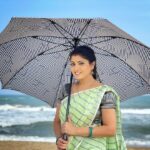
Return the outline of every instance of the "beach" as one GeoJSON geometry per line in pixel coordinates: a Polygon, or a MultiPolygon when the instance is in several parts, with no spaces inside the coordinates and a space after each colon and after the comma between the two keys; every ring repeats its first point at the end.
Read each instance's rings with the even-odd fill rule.
{"type": "MultiPolygon", "coordinates": [[[[8,95],[6,92],[6,95],[1,95],[0,98],[0,150],[56,150],[55,141],[55,135],[53,131],[53,121],[55,113],[55,108],[50,108],[44,103],[32,97],[21,95],[8,95]]],[[[150,150],[150,121],[149,114],[150,116],[149,96],[143,96],[142,98],[140,97],[133,100],[128,101],[122,105],[122,109],[123,131],[126,142],[128,146],[128,150],[150,150]]]]}
{"type": "MultiPolygon", "coordinates": [[[[56,150],[56,148],[55,143],[49,142],[34,142],[18,141],[0,141],[0,150],[11,150],[9,149],[14,150],[56,150]]],[[[150,150],[150,148],[145,148],[139,147],[141,148],[132,147],[128,147],[128,150],[150,150]]]]}

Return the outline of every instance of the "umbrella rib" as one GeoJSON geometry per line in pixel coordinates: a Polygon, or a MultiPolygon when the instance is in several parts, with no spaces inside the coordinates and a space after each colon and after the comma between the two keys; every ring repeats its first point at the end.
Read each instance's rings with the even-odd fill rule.
{"type": "Polygon", "coordinates": [[[64,35],[63,34],[58,28],[54,25],[56,29],[61,33],[59,34],[62,34],[67,41],[73,46],[73,43],[72,45],[71,41],[69,41],[67,37],[64,35]]]}
{"type": "Polygon", "coordinates": [[[59,26],[62,29],[67,33],[73,37],[69,32],[68,32],[62,27],[58,24],[57,23],[51,20],[49,20],[53,25],[57,29],[61,35],[63,35],[64,38],[73,46],[73,44],[71,43],[71,41],[68,40],[68,38],[58,29],[59,26]],[[57,26],[56,26],[57,25],[57,26]],[[58,26],[58,27],[57,27],[58,26]]]}
{"type": "Polygon", "coordinates": [[[71,34],[61,26],[57,23],[52,20],[48,19],[48,21],[49,21],[54,25],[55,24],[67,33],[73,38],[73,35],[71,34]]]}
{"type": "MultiPolygon", "coordinates": [[[[104,40],[99,42],[92,43],[92,44],[96,44],[104,42],[110,41],[117,38],[118,37],[111,37],[111,39],[104,40]]],[[[82,40],[82,42],[83,42],[83,41],[82,40]]]]}
{"type": "Polygon", "coordinates": [[[85,25],[79,34],[77,38],[79,38],[79,35],[81,39],[82,37],[88,27],[91,21],[92,21],[92,19],[90,19],[85,25]],[[80,36],[81,35],[81,36],[80,36]]]}
{"type": "Polygon", "coordinates": [[[110,39],[105,40],[98,42],[93,43],[91,44],[96,44],[106,42],[110,41],[116,38],[112,38],[110,39]]]}
{"type": "Polygon", "coordinates": [[[94,47],[100,50],[103,50],[105,53],[105,51],[109,53],[112,57],[116,57],[117,58],[127,65],[129,68],[135,72],[136,72],[136,73],[139,77],[140,78],[144,79],[142,80],[145,81],[145,83],[147,83],[149,85],[147,81],[141,76],[139,75],[137,71],[130,66],[123,60],[121,59],[117,56],[109,52],[108,51],[101,48],[101,49],[96,46],[92,45],[94,44],[89,44],[83,41],[81,41],[87,45],[93,46],[94,47]]]}
{"type": "MultiPolygon", "coordinates": [[[[56,47],[60,47],[62,44],[58,44],[57,46],[52,47],[52,48],[48,49],[43,52],[42,52],[36,56],[39,56],[42,55],[44,53],[52,49],[56,48],[56,47]]],[[[60,50],[60,51],[53,52],[53,53],[61,52],[61,51],[64,51],[70,49],[72,47],[69,48],[64,50],[60,50]]],[[[64,46],[64,45],[63,46],[64,46]]],[[[52,54],[52,53],[51,53],[52,54]]]]}
{"type": "MultiPolygon", "coordinates": [[[[44,41],[48,43],[58,44],[58,43],[52,42],[42,39],[32,36],[32,38],[42,41],[44,41]]],[[[68,43],[69,42],[67,42],[63,44],[59,44],[64,46],[65,46],[65,47],[69,45],[64,45],[68,43]]],[[[58,46],[59,46],[60,45],[58,45],[58,46]]]]}
{"type": "MultiPolygon", "coordinates": [[[[31,37],[41,37],[39,36],[45,37],[56,38],[60,39],[64,39],[64,37],[54,36],[50,36],[46,35],[48,36],[38,35],[34,35],[31,37]]],[[[71,38],[66,38],[69,39],[73,39],[71,38]]],[[[31,36],[26,36],[29,37],[31,36]]]]}
{"type": "MultiPolygon", "coordinates": [[[[69,55],[64,65],[63,70],[60,76],[61,76],[59,81],[58,86],[59,87],[61,83],[64,71],[66,69],[68,60],[69,60],[69,55]]],[[[59,89],[58,87],[57,89],[54,102],[53,103],[52,107],[54,107],[56,100],[59,89]]]]}
{"type": "MultiPolygon", "coordinates": [[[[115,36],[109,38],[112,38],[110,39],[104,40],[99,42],[91,43],[94,44],[103,43],[104,42],[111,41],[118,38],[119,39],[123,39],[127,40],[127,39],[119,37],[113,37],[115,36]]],[[[106,36],[103,38],[107,37],[109,36],[106,36]]],[[[130,41],[133,42],[135,41],[130,41]]],[[[88,39],[87,37],[86,39],[88,39]]],[[[137,42],[136,44],[138,44],[137,42]]],[[[130,47],[129,45],[128,47],[130,47]]],[[[94,38],[94,37],[93,36],[93,38],[94,38]]],[[[82,40],[82,42],[83,42],[83,41],[82,40]]],[[[128,46],[128,43],[127,44],[128,46]]],[[[143,60],[144,62],[144,59],[143,60]]]]}
{"type": "MultiPolygon", "coordinates": [[[[16,72],[10,79],[10,80],[5,83],[3,87],[4,87],[15,77],[18,72],[20,72],[20,70],[21,70],[29,63],[37,57],[37,56],[46,55],[46,54],[43,54],[46,52],[54,48],[56,47],[54,47],[52,48],[40,53],[29,61],[16,72]]],[[[48,53],[49,54],[51,54],[59,52],[66,51],[72,48],[67,48],[69,49],[61,50],[56,52],[48,53]]]]}
{"type": "MultiPolygon", "coordinates": [[[[4,44],[9,43],[22,38],[23,40],[23,38],[34,37],[40,36],[41,35],[34,36],[36,35],[32,36],[31,35],[29,36],[19,37],[15,39],[13,39],[9,41],[5,42],[1,44],[0,45],[0,46],[4,44]]],[[[63,38],[65,37],[60,37],[50,36],[48,37],[59,38],[65,39],[63,38]]],[[[73,39],[71,38],[66,38],[69,39],[73,39]]]]}
{"type": "Polygon", "coordinates": [[[99,36],[95,37],[81,38],[83,39],[96,38],[107,37],[111,37],[115,39],[115,38],[128,40],[132,42],[140,45],[146,48],[150,49],[150,47],[147,46],[137,41],[131,40],[133,39],[126,38],[119,36],[99,36]]]}
{"type": "Polygon", "coordinates": [[[56,52],[52,52],[44,54],[42,55],[52,54],[61,52],[69,50],[71,48],[67,48],[69,49],[61,50],[56,52]]]}
{"type": "MultiPolygon", "coordinates": [[[[91,43],[94,44],[103,43],[104,42],[111,41],[118,38],[119,39],[123,39],[128,40],[125,38],[112,36],[111,39],[104,40],[99,42],[91,43]]],[[[107,37],[109,36],[106,36],[103,38],[107,37]]],[[[89,38],[85,38],[83,39],[87,39],[89,38]]],[[[145,61],[144,58],[143,61],[145,61]]],[[[130,41],[133,42],[135,41],[130,41]]],[[[135,43],[138,44],[140,43],[135,43]]],[[[141,46],[143,46],[142,44],[141,46]]],[[[93,36],[93,38],[94,38],[94,37],[93,36]]],[[[98,38],[98,37],[97,36],[97,38],[98,38]]],[[[83,41],[82,40],[82,42],[83,42],[83,41]]],[[[128,43],[127,44],[128,46],[128,43]]],[[[130,46],[129,45],[129,47],[130,47],[130,46]]],[[[148,67],[148,66],[147,65],[147,67],[148,67]]]]}
{"type": "MultiPolygon", "coordinates": [[[[100,38],[105,37],[103,38],[107,37],[118,38],[119,38],[119,36],[94,36],[96,37],[91,37],[83,38],[81,39],[86,39],[93,38],[91,39],[100,38]]],[[[121,38],[122,37],[120,37],[120,38],[121,38]]]]}
{"type": "MultiPolygon", "coordinates": [[[[81,38],[84,39],[94,38],[105,37],[114,37],[127,40],[132,41],[134,43],[139,44],[139,45],[144,47],[150,49],[150,47],[147,46],[141,43],[128,38],[121,37],[117,36],[118,37],[114,36],[98,36],[100,37],[95,37],[81,38]]],[[[30,37],[32,36],[26,36],[22,37],[20,38],[20,37],[13,39],[12,40],[1,43],[0,46],[3,44],[5,44],[9,42],[12,42],[18,39],[25,38],[30,37]]],[[[56,37],[58,38],[64,38],[62,37],[56,37]]],[[[49,36],[51,37],[55,37],[56,36],[49,36]]],[[[71,38],[66,38],[69,39],[73,39],[71,38]]],[[[69,43],[70,43],[70,42],[68,39],[69,43]]],[[[73,45],[72,42],[71,45],[73,45]]],[[[37,36],[39,36],[38,34],[37,36]]]]}

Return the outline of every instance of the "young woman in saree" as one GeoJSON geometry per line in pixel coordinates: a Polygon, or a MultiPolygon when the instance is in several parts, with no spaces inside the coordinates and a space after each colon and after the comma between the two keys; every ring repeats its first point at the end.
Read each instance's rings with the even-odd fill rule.
{"type": "Polygon", "coordinates": [[[119,96],[113,88],[109,86],[104,84],[96,79],[96,58],[94,52],[90,47],[86,46],[80,46],[70,53],[70,66],[71,72],[76,81],[69,86],[67,85],[63,87],[58,97],[58,101],[56,109],[56,114],[54,120],[54,131],[57,138],[56,143],[58,150],[68,149],[69,150],[126,150],[126,146],[122,135],[119,96]],[[69,112],[68,122],[65,121],[68,96],[68,87],[71,88],[69,112]],[[69,137],[67,141],[66,141],[61,137],[65,132],[69,137]]]}

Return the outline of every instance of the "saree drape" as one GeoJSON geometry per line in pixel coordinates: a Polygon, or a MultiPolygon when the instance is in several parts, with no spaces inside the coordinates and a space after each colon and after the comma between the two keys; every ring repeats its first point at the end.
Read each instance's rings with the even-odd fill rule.
{"type": "MultiPolygon", "coordinates": [[[[69,111],[69,115],[71,118],[74,125],[78,127],[90,127],[95,117],[100,105],[102,99],[105,93],[106,92],[110,91],[114,93],[116,97],[116,120],[117,128],[116,135],[111,137],[90,137],[92,138],[87,137],[75,136],[70,136],[69,139],[69,143],[67,149],[70,150],[126,150],[126,146],[122,134],[121,122],[120,105],[120,99],[118,95],[115,90],[111,87],[106,85],[102,85],[104,86],[100,86],[75,93],[71,95],[71,98],[69,111]]],[[[60,117],[61,123],[62,125],[65,121],[67,103],[67,97],[65,97],[62,101],[60,111],[60,117]]]]}

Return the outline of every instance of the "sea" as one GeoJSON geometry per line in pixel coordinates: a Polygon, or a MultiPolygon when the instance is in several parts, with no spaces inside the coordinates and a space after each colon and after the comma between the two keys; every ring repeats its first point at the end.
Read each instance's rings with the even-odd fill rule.
{"type": "MultiPolygon", "coordinates": [[[[25,94],[15,91],[8,89],[1,89],[0,92],[0,141],[30,141],[51,142],[55,142],[55,136],[53,130],[53,121],[56,109],[51,107],[46,103],[40,100],[25,94]]],[[[122,120],[123,132],[126,142],[128,146],[143,147],[150,147],[150,94],[137,97],[121,102],[121,108],[122,120]]]]}

